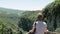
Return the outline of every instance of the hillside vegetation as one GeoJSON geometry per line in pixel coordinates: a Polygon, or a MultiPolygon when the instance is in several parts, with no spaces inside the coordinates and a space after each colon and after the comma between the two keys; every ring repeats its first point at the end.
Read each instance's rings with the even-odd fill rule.
{"type": "Polygon", "coordinates": [[[0,7],[0,34],[12,34],[10,33],[15,34],[19,33],[21,32],[17,30],[19,30],[18,24],[19,18],[18,20],[19,16],[18,13],[22,13],[22,12],[15,10],[12,11],[10,8],[10,10],[8,9],[4,9],[6,8],[2,9],[0,7]],[[10,13],[10,11],[11,11],[11,12],[10,13]],[[15,11],[15,12],[14,13],[14,11],[15,11]]]}
{"type": "Polygon", "coordinates": [[[43,21],[44,20],[47,24],[48,26],[48,30],[54,32],[55,32],[55,31],[60,33],[60,0],[56,0],[53,2],[48,4],[45,8],[41,10],[31,11],[21,11],[20,13],[20,10],[16,11],[18,10],[13,10],[13,12],[10,8],[10,10],[6,9],[2,10],[4,9],[0,8],[0,34],[24,34],[29,31],[32,27],[32,24],[35,23],[33,22],[37,20],[37,14],[39,13],[43,13],[44,17],[43,21]],[[14,13],[14,11],[15,11],[15,12],[14,13]]]}
{"type": "Polygon", "coordinates": [[[29,31],[31,29],[32,25],[34,22],[35,21],[37,20],[37,16],[36,16],[39,12],[43,13],[44,17],[43,21],[44,20],[47,24],[48,26],[48,30],[54,32],[59,32],[60,34],[59,28],[60,30],[60,0],[55,0],[55,1],[47,5],[42,11],[38,11],[34,12],[35,11],[30,12],[32,11],[24,12],[20,18],[21,18],[19,23],[19,27],[23,29],[25,31],[29,31]]]}

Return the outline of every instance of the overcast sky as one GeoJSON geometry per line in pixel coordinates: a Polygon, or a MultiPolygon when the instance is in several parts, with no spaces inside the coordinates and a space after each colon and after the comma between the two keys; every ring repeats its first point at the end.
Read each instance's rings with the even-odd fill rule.
{"type": "Polygon", "coordinates": [[[25,10],[39,10],[43,9],[46,5],[54,1],[55,0],[0,0],[0,7],[8,8],[12,9],[25,10]]]}

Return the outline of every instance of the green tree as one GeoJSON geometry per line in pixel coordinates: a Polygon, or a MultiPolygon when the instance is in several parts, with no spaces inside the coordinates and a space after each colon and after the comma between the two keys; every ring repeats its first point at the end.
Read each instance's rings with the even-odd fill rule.
{"type": "Polygon", "coordinates": [[[31,29],[32,25],[32,21],[30,19],[24,17],[20,18],[20,20],[18,26],[24,30],[25,31],[29,31],[31,29]]]}

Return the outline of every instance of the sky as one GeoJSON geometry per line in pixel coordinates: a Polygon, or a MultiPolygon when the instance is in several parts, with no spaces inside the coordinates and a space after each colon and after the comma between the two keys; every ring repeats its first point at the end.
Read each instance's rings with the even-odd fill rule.
{"type": "Polygon", "coordinates": [[[55,0],[0,0],[0,7],[12,9],[25,10],[42,10],[45,6],[54,1],[55,0]]]}

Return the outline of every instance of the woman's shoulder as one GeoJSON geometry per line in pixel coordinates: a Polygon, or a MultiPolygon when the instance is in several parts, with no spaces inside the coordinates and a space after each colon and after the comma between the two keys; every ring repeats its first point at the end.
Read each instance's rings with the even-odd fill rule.
{"type": "Polygon", "coordinates": [[[37,24],[39,22],[37,21],[33,22],[37,24]]]}
{"type": "Polygon", "coordinates": [[[45,24],[47,23],[43,21],[44,25],[45,24]]]}

